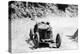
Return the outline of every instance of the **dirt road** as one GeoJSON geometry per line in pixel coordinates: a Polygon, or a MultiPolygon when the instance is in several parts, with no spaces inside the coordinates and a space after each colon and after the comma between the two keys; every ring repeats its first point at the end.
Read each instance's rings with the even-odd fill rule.
{"type": "MultiPolygon", "coordinates": [[[[54,17],[47,17],[46,20],[45,19],[41,19],[41,20],[45,21],[43,20],[48,21],[49,21],[52,27],[54,32],[53,33],[54,35],[53,36],[55,37],[57,33],[60,33],[62,42],[61,43],[61,47],[57,49],[55,48],[43,48],[33,50],[35,51],[40,51],[55,50],[60,50],[73,49],[77,49],[78,48],[78,44],[70,39],[69,40],[69,36],[68,38],[67,35],[71,35],[74,34],[74,33],[77,29],[77,22],[78,22],[77,18],[67,18],[61,17],[63,18],[57,17],[52,18],[54,17]]],[[[11,23],[11,27],[13,27],[11,29],[12,33],[11,31],[12,35],[11,38],[12,36],[12,52],[21,52],[34,51],[29,48],[30,45],[27,44],[25,40],[29,38],[29,31],[31,27],[33,27],[36,22],[34,21],[32,21],[28,19],[20,19],[16,20],[11,23]]],[[[36,21],[40,21],[40,19],[39,19],[37,20],[36,18],[36,21]]]]}

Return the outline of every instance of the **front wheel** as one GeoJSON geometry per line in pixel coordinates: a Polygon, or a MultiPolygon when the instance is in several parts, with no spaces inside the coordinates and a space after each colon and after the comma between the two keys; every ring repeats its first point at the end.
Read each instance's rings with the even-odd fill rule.
{"type": "Polygon", "coordinates": [[[59,34],[57,34],[56,39],[56,48],[59,48],[61,45],[61,39],[59,34]]]}
{"type": "Polygon", "coordinates": [[[33,37],[34,48],[37,48],[39,45],[39,38],[37,34],[35,32],[35,35],[33,37]]]}

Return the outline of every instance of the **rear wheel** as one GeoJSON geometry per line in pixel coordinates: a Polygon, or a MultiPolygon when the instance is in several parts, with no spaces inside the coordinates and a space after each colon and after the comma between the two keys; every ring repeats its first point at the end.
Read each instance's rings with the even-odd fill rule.
{"type": "Polygon", "coordinates": [[[61,39],[59,34],[57,34],[56,39],[56,46],[58,49],[61,45],[61,39]]]}

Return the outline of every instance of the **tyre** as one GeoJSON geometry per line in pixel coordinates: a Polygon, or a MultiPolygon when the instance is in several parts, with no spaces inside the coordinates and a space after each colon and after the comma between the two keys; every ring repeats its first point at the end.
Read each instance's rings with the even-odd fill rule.
{"type": "Polygon", "coordinates": [[[39,45],[39,38],[37,34],[34,34],[33,38],[34,48],[37,48],[39,45]]]}
{"type": "Polygon", "coordinates": [[[30,30],[30,34],[29,34],[31,41],[33,38],[33,34],[31,28],[30,30]]]}
{"type": "Polygon", "coordinates": [[[59,48],[61,45],[61,39],[59,34],[57,34],[56,39],[56,48],[59,48]]]}

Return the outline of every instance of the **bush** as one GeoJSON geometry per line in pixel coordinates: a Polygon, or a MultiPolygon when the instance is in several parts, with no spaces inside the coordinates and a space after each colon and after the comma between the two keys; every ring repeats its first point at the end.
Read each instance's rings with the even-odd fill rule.
{"type": "MultiPolygon", "coordinates": [[[[28,18],[35,19],[35,17],[42,18],[40,17],[47,16],[49,14],[53,14],[60,15],[60,16],[65,14],[63,13],[67,13],[65,12],[60,9],[59,10],[59,6],[63,7],[62,6],[64,6],[64,4],[61,6],[61,5],[54,4],[52,3],[44,3],[36,2],[32,2],[18,1],[10,1],[9,4],[9,19],[12,20],[10,19],[23,18],[28,18]]],[[[76,5],[77,6],[73,5],[68,5],[68,7],[65,7],[62,9],[67,10],[68,13],[70,13],[69,16],[75,16],[73,15],[77,16],[78,14],[78,6],[76,5]]]]}

